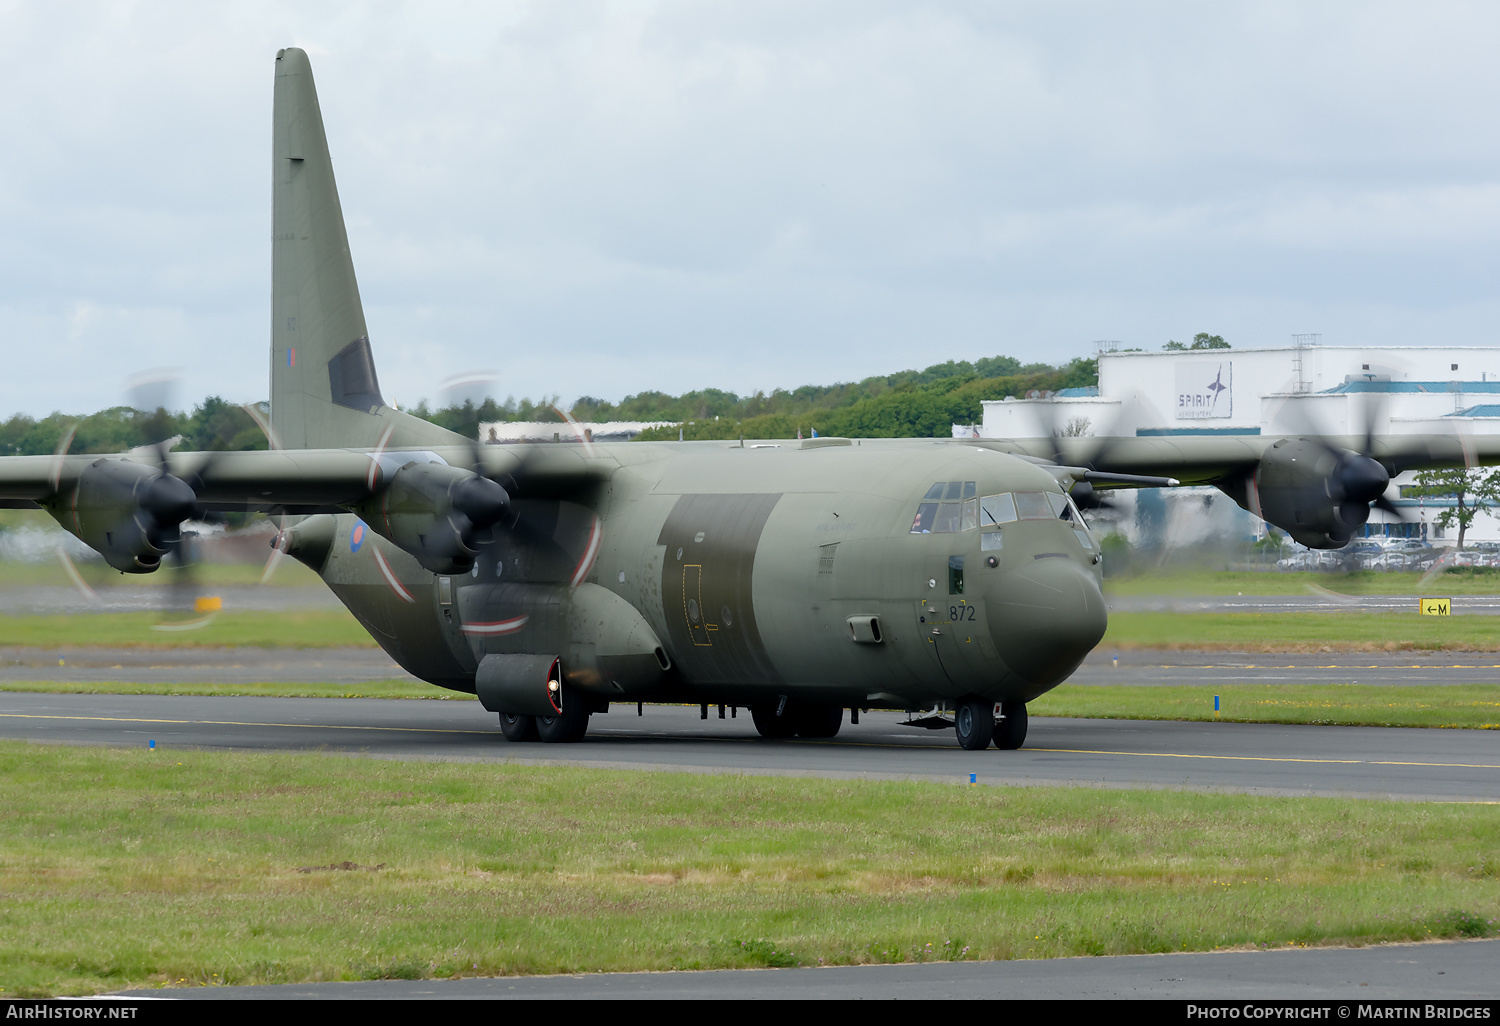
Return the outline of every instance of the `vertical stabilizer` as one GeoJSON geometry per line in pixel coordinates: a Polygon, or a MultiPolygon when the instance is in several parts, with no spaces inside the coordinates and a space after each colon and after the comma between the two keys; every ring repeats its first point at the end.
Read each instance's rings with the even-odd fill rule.
{"type": "Polygon", "coordinates": [[[271,423],[280,445],[286,448],[374,447],[384,436],[390,446],[452,444],[457,438],[446,430],[389,408],[382,397],[350,251],[310,63],[304,50],[288,47],[277,54],[273,124],[273,235],[271,371],[271,423]]]}

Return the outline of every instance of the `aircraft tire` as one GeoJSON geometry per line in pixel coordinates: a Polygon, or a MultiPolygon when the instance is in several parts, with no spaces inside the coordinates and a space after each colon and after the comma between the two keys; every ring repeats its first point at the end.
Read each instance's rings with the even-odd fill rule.
{"type": "Polygon", "coordinates": [[[536,717],[524,714],[511,714],[501,713],[499,716],[502,732],[508,741],[515,742],[533,742],[539,739],[536,717]]]}
{"type": "Polygon", "coordinates": [[[831,738],[837,735],[841,727],[843,719],[843,708],[838,706],[808,705],[797,709],[794,716],[797,736],[807,739],[822,739],[831,738]]]}
{"type": "Polygon", "coordinates": [[[985,750],[990,744],[996,728],[993,712],[993,702],[979,698],[970,698],[962,701],[957,705],[954,716],[956,737],[962,749],[973,751],[985,750]]]}
{"type": "Polygon", "coordinates": [[[749,706],[755,727],[762,737],[775,739],[792,737],[797,733],[798,725],[793,708],[783,709],[783,716],[777,717],[777,706],[774,702],[749,706]]]}
{"type": "Polygon", "coordinates": [[[536,728],[541,740],[548,743],[574,743],[582,741],[587,731],[591,714],[580,701],[569,702],[566,711],[561,715],[554,717],[536,717],[536,728]]]}
{"type": "Polygon", "coordinates": [[[1017,750],[1023,746],[1027,734],[1028,718],[1026,706],[1024,702],[1008,702],[1001,705],[1002,717],[994,726],[993,738],[995,746],[1002,750],[1017,750]]]}

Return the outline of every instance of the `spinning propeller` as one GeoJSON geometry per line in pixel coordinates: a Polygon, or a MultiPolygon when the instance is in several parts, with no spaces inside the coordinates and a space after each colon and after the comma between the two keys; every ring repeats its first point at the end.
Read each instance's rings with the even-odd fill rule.
{"type": "Polygon", "coordinates": [[[1081,511],[1118,511],[1121,507],[1099,493],[1111,486],[1142,487],[1170,487],[1179,483],[1174,479],[1110,473],[1098,468],[1109,465],[1111,457],[1119,448],[1113,424],[1103,435],[1085,435],[1088,428],[1086,418],[1076,418],[1063,425],[1061,421],[1063,410],[1054,400],[1035,404],[1035,411],[1048,449],[1040,458],[1049,463],[1061,466],[1082,468],[1087,476],[1077,477],[1068,492],[1081,511]],[[1063,452],[1062,438],[1076,439],[1069,447],[1073,452],[1063,452]]]}

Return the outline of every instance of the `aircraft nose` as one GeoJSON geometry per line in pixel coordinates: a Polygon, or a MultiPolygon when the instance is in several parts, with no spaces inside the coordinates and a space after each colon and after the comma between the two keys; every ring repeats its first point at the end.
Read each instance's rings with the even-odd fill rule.
{"type": "Polygon", "coordinates": [[[985,597],[988,625],[1001,659],[1013,673],[1043,690],[1063,681],[1102,638],[1107,627],[1107,613],[1102,593],[1095,577],[1071,558],[1054,556],[1039,558],[1004,573],[989,585],[985,597]]]}

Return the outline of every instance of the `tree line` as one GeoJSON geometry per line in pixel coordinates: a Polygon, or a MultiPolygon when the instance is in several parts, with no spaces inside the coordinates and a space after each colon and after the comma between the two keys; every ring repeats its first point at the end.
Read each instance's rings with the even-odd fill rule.
{"type": "MultiPolygon", "coordinates": [[[[615,403],[585,395],[571,404],[570,413],[579,420],[594,422],[617,420],[680,422],[683,437],[692,439],[787,438],[809,433],[870,437],[947,437],[952,423],[974,423],[982,418],[982,401],[1031,392],[1097,385],[1097,359],[1076,359],[1060,367],[997,356],[973,361],[953,361],[850,382],[761,391],[745,396],[717,389],[694,390],[676,396],[656,391],[640,392],[615,403]]],[[[140,411],[124,405],[85,415],[54,414],[38,419],[19,413],[0,424],[0,454],[43,455],[54,453],[67,432],[76,428],[70,453],[114,453],[180,436],[179,449],[197,451],[267,449],[265,436],[245,409],[212,395],[189,411],[140,411]]],[[[434,409],[425,400],[407,412],[471,438],[477,436],[480,422],[558,420],[559,399],[555,398],[470,401],[434,409]]],[[[677,438],[678,427],[645,432],[643,440],[677,438]]]]}
{"type": "Polygon", "coordinates": [[[857,384],[772,394],[782,408],[761,410],[751,397],[723,413],[686,419],[680,428],[659,428],[642,433],[641,440],[676,438],[680,429],[683,439],[790,438],[816,431],[821,435],[853,437],[949,437],[952,423],[976,423],[982,419],[982,401],[1071,388],[1097,386],[1097,358],[1076,359],[1060,367],[1039,364],[1025,365],[999,356],[991,361],[951,361],[922,371],[865,380],[857,384]]]}
{"type": "MultiPolygon", "coordinates": [[[[268,448],[264,434],[245,410],[214,395],[187,412],[172,412],[164,409],[148,412],[121,405],[86,415],[69,415],[57,412],[38,419],[19,413],[0,424],[0,455],[49,455],[57,451],[67,432],[77,428],[68,450],[73,453],[116,453],[140,446],[153,445],[177,436],[182,438],[179,448],[196,451],[232,451],[268,448]]],[[[269,404],[260,404],[264,413],[269,404]]]]}

